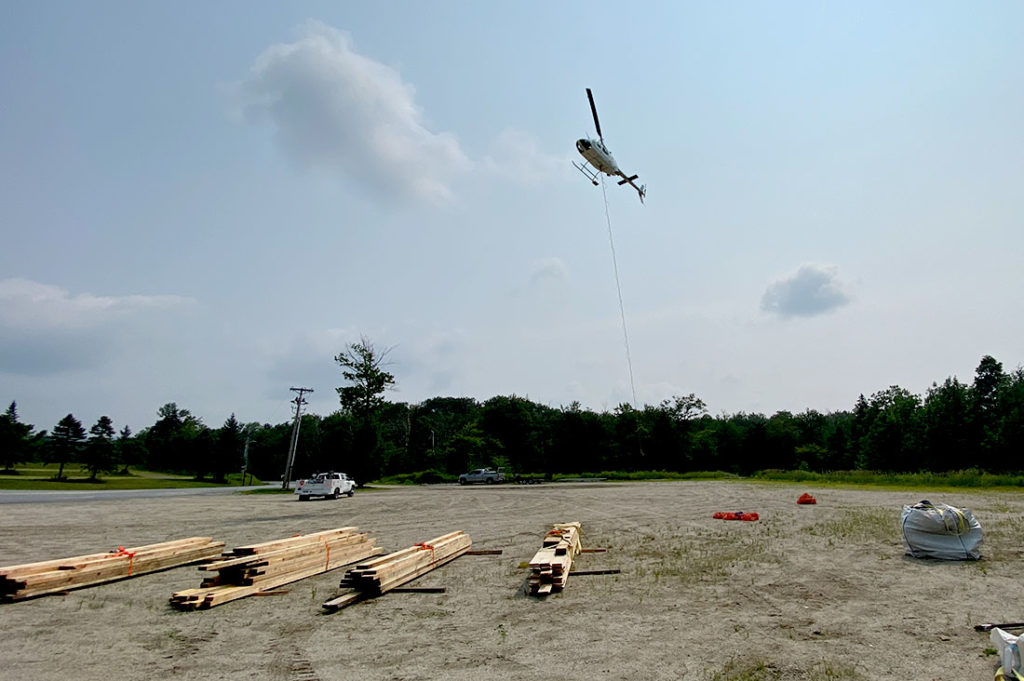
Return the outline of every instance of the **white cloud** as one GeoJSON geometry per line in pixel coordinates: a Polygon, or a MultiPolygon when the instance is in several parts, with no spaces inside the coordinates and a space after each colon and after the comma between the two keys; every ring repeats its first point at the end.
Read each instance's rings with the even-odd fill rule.
{"type": "Polygon", "coordinates": [[[804,264],[794,273],[770,283],[761,299],[761,309],[776,314],[781,317],[809,317],[825,314],[849,303],[850,299],[838,277],[838,268],[831,266],[804,264]]]}
{"type": "Polygon", "coordinates": [[[431,132],[423,125],[413,86],[403,81],[399,71],[356,52],[348,34],[316,21],[307,23],[304,36],[294,43],[273,45],[257,58],[247,79],[240,85],[246,114],[256,120],[268,120],[275,127],[279,145],[300,167],[325,169],[357,181],[383,197],[406,196],[441,205],[451,200],[450,180],[473,166],[452,134],[431,132]]]}
{"type": "Polygon", "coordinates": [[[73,294],[62,288],[25,279],[0,279],[0,372],[28,375],[45,375],[73,369],[89,368],[101,365],[115,355],[126,339],[147,333],[141,315],[153,312],[158,313],[194,304],[194,299],[178,296],[97,296],[89,293],[73,294]]]}
{"type": "Polygon", "coordinates": [[[556,156],[543,151],[539,146],[535,137],[525,132],[509,128],[502,131],[492,144],[491,153],[484,158],[482,165],[487,171],[496,175],[513,179],[526,184],[544,182],[561,175],[568,175],[568,170],[571,166],[572,155],[556,156]]]}
{"type": "Polygon", "coordinates": [[[269,365],[267,372],[269,391],[278,391],[280,385],[310,385],[321,386],[331,382],[340,386],[341,378],[340,370],[332,358],[347,350],[350,343],[358,341],[359,335],[349,330],[334,329],[301,332],[283,341],[277,339],[264,341],[264,352],[268,359],[269,365]]]}
{"type": "MultiPolygon", "coordinates": [[[[463,328],[442,329],[436,328],[418,332],[412,342],[396,349],[396,375],[402,376],[413,392],[431,396],[444,396],[458,393],[466,368],[467,358],[472,351],[473,342],[463,328]]],[[[397,392],[402,393],[403,389],[400,381],[397,392]]]]}
{"type": "Polygon", "coordinates": [[[568,278],[568,272],[565,264],[563,260],[557,257],[549,257],[536,260],[533,264],[533,268],[531,276],[531,281],[533,285],[542,285],[546,282],[565,282],[568,278]]]}

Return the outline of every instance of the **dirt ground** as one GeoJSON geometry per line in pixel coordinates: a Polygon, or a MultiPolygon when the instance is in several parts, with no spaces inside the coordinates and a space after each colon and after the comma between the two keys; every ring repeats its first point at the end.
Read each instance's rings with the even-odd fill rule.
{"type": "Polygon", "coordinates": [[[987,635],[972,631],[974,623],[1024,620],[1020,596],[1024,493],[943,493],[845,490],[724,482],[651,482],[479,487],[438,486],[358,492],[353,498],[302,503],[282,495],[232,495],[0,505],[0,566],[200,535],[225,541],[229,547],[347,525],[368,529],[389,552],[459,529],[469,532],[477,549],[503,549],[501,556],[465,556],[419,579],[416,585],[448,587],[445,594],[388,594],[326,616],[319,605],[336,593],[343,569],[293,583],[277,595],[244,599],[205,611],[177,612],[167,605],[172,591],[199,586],[200,572],[189,566],[60,595],[0,605],[0,679],[47,681],[138,678],[312,680],[526,679],[531,678],[746,680],[861,679],[940,680],[991,679],[996,666],[987,635]],[[925,498],[971,508],[984,528],[983,561],[943,562],[906,558],[900,544],[899,517],[902,505],[925,498]],[[584,547],[608,549],[578,556],[575,569],[621,569],[621,574],[572,577],[564,592],[542,600],[523,595],[526,566],[552,522],[581,521],[584,547]],[[717,510],[758,511],[762,520],[753,523],[712,520],[717,510]],[[796,506],[795,499],[806,490],[818,497],[817,506],[796,506]]]}

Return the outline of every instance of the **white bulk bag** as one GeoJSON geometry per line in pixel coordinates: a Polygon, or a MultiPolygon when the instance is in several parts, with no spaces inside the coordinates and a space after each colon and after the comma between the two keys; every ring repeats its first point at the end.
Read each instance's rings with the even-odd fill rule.
{"type": "Polygon", "coordinates": [[[990,632],[990,639],[995,646],[999,656],[1004,678],[1021,678],[1022,663],[1019,645],[1024,644],[1024,636],[1018,636],[1004,631],[995,626],[990,632]]]}
{"type": "Polygon", "coordinates": [[[912,506],[904,506],[902,514],[902,540],[907,554],[917,558],[934,558],[948,560],[975,560],[981,557],[979,547],[983,538],[981,526],[969,509],[955,507],[944,504],[933,504],[926,500],[912,506]]]}

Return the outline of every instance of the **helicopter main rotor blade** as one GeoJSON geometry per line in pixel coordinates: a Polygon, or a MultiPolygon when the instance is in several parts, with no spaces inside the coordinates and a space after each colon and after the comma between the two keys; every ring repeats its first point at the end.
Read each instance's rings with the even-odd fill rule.
{"type": "Polygon", "coordinates": [[[603,138],[594,100],[590,87],[586,89],[596,128],[598,135],[603,143],[603,138]]]}

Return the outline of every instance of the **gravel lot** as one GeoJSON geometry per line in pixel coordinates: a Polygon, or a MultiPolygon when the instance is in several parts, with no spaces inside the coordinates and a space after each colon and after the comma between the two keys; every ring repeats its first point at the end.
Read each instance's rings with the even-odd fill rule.
{"type": "Polygon", "coordinates": [[[448,587],[445,594],[389,594],[330,615],[321,614],[320,604],[336,593],[343,569],[287,585],[279,595],[248,598],[206,611],[177,612],[166,602],[173,591],[198,586],[202,575],[190,566],[60,595],[1,605],[0,678],[39,681],[142,678],[315,680],[522,679],[544,676],[595,679],[795,679],[900,679],[957,681],[992,678],[996,663],[986,635],[972,631],[975,623],[1024,620],[1024,605],[1020,605],[1024,493],[947,493],[845,490],[726,482],[650,482],[468,487],[440,486],[359,491],[353,498],[302,503],[281,495],[222,495],[10,504],[0,507],[0,564],[9,565],[199,535],[225,541],[229,547],[347,525],[368,529],[389,552],[460,528],[470,534],[477,549],[503,549],[501,556],[465,556],[421,578],[416,585],[448,587]],[[985,530],[984,560],[964,563],[915,560],[904,556],[898,531],[901,506],[924,498],[972,508],[985,530]],[[552,522],[581,521],[585,548],[608,548],[576,558],[577,569],[621,568],[621,575],[571,577],[564,592],[541,601],[523,595],[525,567],[552,522]],[[762,520],[753,523],[712,520],[715,511],[758,511],[762,520]],[[795,499],[806,490],[818,497],[817,506],[796,506],[795,499]]]}

